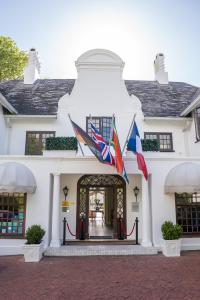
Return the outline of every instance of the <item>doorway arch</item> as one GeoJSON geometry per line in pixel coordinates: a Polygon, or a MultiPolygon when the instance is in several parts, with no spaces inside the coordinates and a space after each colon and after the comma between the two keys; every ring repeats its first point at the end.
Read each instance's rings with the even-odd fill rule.
{"type": "Polygon", "coordinates": [[[78,230],[81,216],[84,216],[85,220],[85,237],[89,239],[89,195],[90,189],[99,188],[103,188],[109,192],[113,202],[113,238],[117,238],[118,234],[118,220],[121,219],[123,223],[123,229],[126,236],[126,183],[124,179],[118,175],[91,174],[87,175],[83,175],[78,181],[77,186],[77,206],[76,237],[79,238],[79,234],[78,230]]]}

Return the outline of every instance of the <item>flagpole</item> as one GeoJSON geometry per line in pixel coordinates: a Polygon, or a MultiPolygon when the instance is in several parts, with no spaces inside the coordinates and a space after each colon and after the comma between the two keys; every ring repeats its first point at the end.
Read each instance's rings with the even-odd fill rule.
{"type": "MultiPolygon", "coordinates": [[[[83,157],[84,155],[84,153],[80,143],[78,139],[77,137],[77,139],[78,143],[81,150],[83,157]]],[[[71,114],[68,114],[69,119],[71,122],[72,125],[72,121],[70,115],[71,114]]],[[[73,130],[76,137],[76,133],[74,129],[73,124],[72,126],[73,130]]]]}
{"type": "Polygon", "coordinates": [[[128,132],[127,138],[126,138],[124,146],[122,152],[122,156],[123,154],[128,141],[132,128],[135,120],[136,114],[134,114],[131,125],[128,132]]]}
{"type": "MultiPolygon", "coordinates": [[[[89,116],[90,126],[92,123],[92,117],[90,113],[89,116]]],[[[89,128],[88,127],[88,129],[89,129],[89,128]]]]}
{"type": "Polygon", "coordinates": [[[113,134],[113,123],[115,114],[112,115],[112,120],[110,132],[109,145],[109,152],[110,150],[111,142],[113,134]]]}

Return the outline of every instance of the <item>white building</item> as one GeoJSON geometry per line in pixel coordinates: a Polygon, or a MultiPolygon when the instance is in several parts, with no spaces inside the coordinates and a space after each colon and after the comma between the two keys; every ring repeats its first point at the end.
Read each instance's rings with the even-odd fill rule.
{"type": "MultiPolygon", "coordinates": [[[[34,224],[40,224],[46,231],[44,239],[46,247],[60,247],[63,235],[63,217],[67,219],[71,232],[78,236],[72,236],[67,229],[66,240],[79,238],[80,213],[85,215],[85,234],[87,239],[100,238],[118,238],[118,218],[122,217],[124,229],[128,235],[137,216],[139,220],[139,242],[145,247],[152,246],[160,248],[162,242],[161,225],[166,219],[183,225],[182,249],[200,249],[200,88],[181,82],[168,82],[168,74],[164,69],[164,54],[158,54],[154,62],[155,81],[124,80],[122,76],[124,63],[120,57],[111,51],[98,49],[89,51],[80,56],[76,62],[77,79],[39,79],[40,67],[35,49],[30,49],[29,61],[24,73],[24,80],[11,80],[0,84],[0,250],[0,254],[15,254],[22,253],[22,246],[25,242],[24,235],[27,228],[34,224]],[[142,138],[146,139],[154,139],[158,141],[159,151],[145,151],[144,154],[150,176],[147,184],[142,174],[138,169],[134,153],[125,150],[124,159],[129,181],[128,185],[116,172],[115,168],[99,163],[87,147],[83,145],[84,157],[79,148],[77,153],[70,151],[43,151],[46,137],[73,137],[74,133],[68,115],[84,130],[88,130],[87,121],[90,115],[104,137],[109,140],[111,117],[114,113],[121,146],[123,146],[134,115],[142,138]],[[66,185],[69,190],[66,198],[70,209],[62,208],[64,198],[63,189],[66,185]],[[134,193],[135,186],[139,188],[137,203],[134,193]]],[[[134,234],[126,239],[136,239],[134,234]]]]}

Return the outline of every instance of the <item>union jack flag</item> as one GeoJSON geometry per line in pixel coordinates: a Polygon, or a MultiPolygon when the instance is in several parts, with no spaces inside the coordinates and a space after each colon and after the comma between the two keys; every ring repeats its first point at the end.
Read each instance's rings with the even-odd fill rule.
{"type": "Polygon", "coordinates": [[[106,144],[106,142],[102,136],[92,123],[90,121],[91,127],[91,136],[93,140],[100,148],[100,149],[104,162],[112,166],[116,165],[115,164],[115,161],[113,156],[112,155],[110,151],[110,147],[106,144]]]}

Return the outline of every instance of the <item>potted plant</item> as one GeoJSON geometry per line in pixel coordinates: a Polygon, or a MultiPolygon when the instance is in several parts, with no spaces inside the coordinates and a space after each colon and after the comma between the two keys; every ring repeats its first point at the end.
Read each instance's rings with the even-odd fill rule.
{"type": "Polygon", "coordinates": [[[42,239],[45,233],[45,230],[42,229],[40,225],[33,225],[27,229],[26,234],[27,243],[24,246],[24,254],[25,262],[38,262],[41,260],[42,256],[44,250],[43,249],[42,239]]]}
{"type": "Polygon", "coordinates": [[[173,256],[180,256],[180,249],[181,247],[180,238],[183,232],[182,228],[180,225],[176,224],[174,224],[170,221],[166,221],[162,224],[161,228],[163,239],[164,239],[163,244],[162,251],[164,255],[168,257],[173,256]]]}

